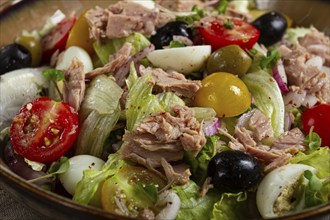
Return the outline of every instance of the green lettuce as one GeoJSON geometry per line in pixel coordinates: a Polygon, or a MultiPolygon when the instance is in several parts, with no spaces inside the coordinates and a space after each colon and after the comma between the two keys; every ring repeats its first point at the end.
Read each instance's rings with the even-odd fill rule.
{"type": "Polygon", "coordinates": [[[116,154],[110,154],[106,163],[105,163],[100,171],[96,170],[88,169],[84,171],[82,181],[78,182],[73,199],[75,201],[82,204],[89,204],[99,189],[100,184],[108,178],[114,175],[120,169],[127,164],[124,161],[119,158],[119,153],[114,153],[116,154]]]}
{"type": "Polygon", "coordinates": [[[330,149],[326,147],[323,147],[308,154],[306,154],[302,152],[298,152],[290,161],[290,163],[296,163],[308,165],[313,167],[317,169],[317,176],[320,178],[325,178],[330,176],[330,149]]]}
{"type": "Polygon", "coordinates": [[[207,141],[206,143],[202,149],[196,157],[190,152],[185,152],[185,154],[184,159],[186,163],[190,165],[190,170],[192,174],[192,178],[197,184],[201,186],[204,182],[207,176],[207,170],[209,162],[210,161],[212,157],[214,157],[217,152],[216,151],[217,141],[219,140],[219,136],[215,136],[206,137],[207,141]]]}
{"type": "Polygon", "coordinates": [[[221,199],[217,202],[216,202],[212,211],[212,220],[220,219],[223,220],[238,220],[242,219],[242,220],[246,219],[246,213],[243,211],[246,210],[247,193],[245,192],[240,192],[238,193],[224,193],[221,195],[221,199]]]}
{"type": "Polygon", "coordinates": [[[271,123],[274,131],[274,135],[278,136],[284,132],[284,113],[285,111],[283,99],[279,88],[275,80],[268,72],[261,70],[255,72],[249,73],[243,76],[242,79],[248,88],[250,92],[251,92],[255,102],[255,106],[260,110],[268,117],[271,119],[271,123]]]}
{"type": "Polygon", "coordinates": [[[132,44],[133,48],[131,55],[133,55],[139,51],[150,45],[150,43],[148,39],[143,35],[139,33],[135,33],[127,37],[114,39],[106,39],[101,42],[102,43],[96,42],[94,42],[93,46],[96,53],[103,65],[107,64],[109,61],[109,56],[113,54],[119,50],[124,44],[124,43],[128,42],[132,44]]]}
{"type": "Polygon", "coordinates": [[[211,219],[213,206],[220,198],[220,194],[215,190],[211,190],[202,198],[198,196],[198,192],[199,188],[197,184],[192,181],[183,186],[175,186],[171,189],[179,196],[181,203],[179,212],[176,218],[178,220],[184,220],[207,219],[211,219]]]}
{"type": "Polygon", "coordinates": [[[310,132],[305,138],[305,142],[309,148],[304,152],[298,152],[295,157],[291,159],[290,163],[296,163],[308,165],[315,168],[317,170],[315,174],[309,171],[305,171],[303,176],[305,179],[299,187],[297,194],[299,194],[300,201],[296,202],[299,204],[294,211],[297,211],[324,203],[329,202],[330,198],[330,149],[326,147],[320,147],[321,143],[320,137],[314,132],[310,132]]]}
{"type": "Polygon", "coordinates": [[[104,150],[104,146],[106,141],[117,122],[120,116],[121,110],[119,101],[123,92],[123,91],[111,78],[101,75],[94,78],[87,89],[85,97],[79,112],[80,130],[77,140],[76,154],[88,154],[100,157],[104,150]]]}
{"type": "Polygon", "coordinates": [[[126,129],[130,131],[134,129],[136,123],[142,120],[146,117],[154,113],[159,112],[169,111],[170,106],[174,104],[184,105],[184,101],[174,94],[169,92],[164,94],[160,94],[156,95],[152,94],[154,82],[153,78],[151,74],[146,74],[143,76],[138,78],[134,66],[131,64],[130,74],[126,82],[129,88],[127,97],[126,106],[126,129]]]}

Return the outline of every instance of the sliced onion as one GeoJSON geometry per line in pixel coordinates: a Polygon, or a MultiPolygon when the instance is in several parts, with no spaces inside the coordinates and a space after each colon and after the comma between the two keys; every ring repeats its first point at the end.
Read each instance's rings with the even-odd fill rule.
{"type": "Polygon", "coordinates": [[[311,94],[307,94],[302,104],[304,106],[308,108],[312,107],[318,102],[318,98],[315,95],[311,94]]]}
{"type": "Polygon", "coordinates": [[[203,129],[205,136],[210,136],[214,135],[219,132],[218,131],[221,125],[221,122],[219,118],[213,118],[213,120],[205,121],[203,124],[203,129]]]}
{"type": "Polygon", "coordinates": [[[297,108],[301,106],[304,101],[304,100],[306,96],[306,91],[304,90],[302,91],[291,91],[283,95],[283,98],[286,110],[289,110],[293,108],[297,108]]]}
{"type": "Polygon", "coordinates": [[[180,199],[176,193],[172,191],[168,190],[163,192],[158,196],[158,202],[157,200],[156,206],[161,207],[165,205],[165,206],[159,213],[155,218],[157,220],[165,219],[170,220],[175,219],[180,209],[180,205],[181,203],[180,199]]]}
{"type": "Polygon", "coordinates": [[[248,128],[248,123],[255,110],[256,109],[253,109],[249,111],[240,116],[237,122],[236,127],[243,127],[248,128]]]}
{"type": "Polygon", "coordinates": [[[284,121],[284,131],[288,131],[290,130],[294,119],[293,120],[292,116],[290,112],[285,112],[284,121]]]}
{"type": "Polygon", "coordinates": [[[279,60],[277,64],[276,64],[272,70],[273,76],[277,83],[280,89],[283,93],[285,93],[289,92],[288,88],[287,87],[287,78],[283,64],[281,60],[279,60]]]}

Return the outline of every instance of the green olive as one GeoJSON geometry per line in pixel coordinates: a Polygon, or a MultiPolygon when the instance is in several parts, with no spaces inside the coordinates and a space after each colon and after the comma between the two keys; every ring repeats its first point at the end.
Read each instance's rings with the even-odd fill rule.
{"type": "Polygon", "coordinates": [[[210,74],[216,72],[228,72],[238,76],[241,77],[247,72],[251,65],[252,61],[252,60],[248,54],[237,45],[230,45],[221,48],[212,53],[208,60],[207,65],[207,72],[210,74]]]}
{"type": "Polygon", "coordinates": [[[36,37],[32,35],[26,35],[22,34],[22,35],[17,36],[15,40],[16,43],[21,45],[23,46],[31,53],[32,57],[32,66],[35,67],[39,65],[41,60],[42,50],[41,44],[39,39],[36,37]]]}

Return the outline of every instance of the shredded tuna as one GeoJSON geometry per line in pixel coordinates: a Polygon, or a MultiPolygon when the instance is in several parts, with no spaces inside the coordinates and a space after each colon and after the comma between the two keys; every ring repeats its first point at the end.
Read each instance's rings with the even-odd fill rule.
{"type": "Polygon", "coordinates": [[[169,163],[163,158],[161,160],[162,169],[163,168],[168,181],[169,185],[176,185],[178,184],[183,185],[189,182],[189,178],[191,174],[189,168],[189,166],[185,164],[181,164],[179,165],[173,166],[169,163]]]}
{"type": "Polygon", "coordinates": [[[287,75],[289,88],[290,91],[297,91],[297,87],[302,92],[295,92],[300,94],[305,91],[307,95],[311,95],[316,97],[320,103],[330,103],[330,76],[321,69],[314,65],[311,65],[308,61],[315,58],[315,55],[310,53],[303,47],[297,44],[290,49],[283,45],[280,48],[280,52],[285,51],[282,54],[285,71],[287,75]]]}
{"type": "Polygon", "coordinates": [[[160,68],[153,68],[149,67],[145,68],[142,66],[140,66],[140,74],[143,75],[150,73],[151,73],[156,83],[154,87],[154,92],[158,93],[165,92],[173,92],[177,95],[181,97],[190,98],[188,99],[193,99],[196,93],[201,87],[201,82],[196,80],[190,80],[186,79],[184,75],[175,71],[170,71],[166,72],[160,68]]]}
{"type": "Polygon", "coordinates": [[[288,164],[292,157],[292,155],[288,154],[283,154],[282,156],[277,158],[266,166],[265,165],[264,172],[267,173],[268,173],[277,168],[285,165],[288,164]]]}
{"type": "Polygon", "coordinates": [[[192,11],[193,6],[196,5],[199,7],[203,7],[204,3],[202,1],[198,0],[156,0],[156,3],[170,10],[178,12],[188,12],[192,11]]]}
{"type": "Polygon", "coordinates": [[[63,101],[69,103],[77,112],[84,97],[85,89],[85,75],[83,70],[84,68],[83,63],[78,60],[78,59],[74,58],[70,66],[67,70],[64,70],[65,80],[63,86],[63,101]]]}
{"type": "Polygon", "coordinates": [[[299,128],[295,128],[285,133],[284,133],[279,137],[272,142],[272,149],[284,150],[286,152],[293,154],[297,153],[297,152],[305,149],[304,139],[305,137],[301,130],[299,128]]]}
{"type": "Polygon", "coordinates": [[[235,127],[234,133],[235,137],[231,136],[229,133],[222,129],[219,130],[220,134],[224,135],[230,139],[230,140],[227,146],[233,150],[239,150],[248,153],[256,158],[266,166],[264,172],[269,172],[277,167],[282,166],[289,162],[293,155],[300,151],[304,151],[305,149],[301,144],[301,138],[303,138],[303,135],[299,129],[293,129],[290,131],[285,133],[281,136],[274,140],[273,146],[267,146],[255,141],[252,136],[252,132],[243,127],[235,127]],[[288,141],[292,137],[292,142],[288,141]]]}
{"type": "Polygon", "coordinates": [[[226,15],[233,17],[235,17],[243,20],[249,22],[249,23],[253,21],[253,16],[251,14],[242,12],[237,10],[235,7],[235,5],[231,4],[227,7],[226,11],[226,15]]]}
{"type": "Polygon", "coordinates": [[[205,196],[210,189],[214,188],[213,184],[211,184],[212,179],[209,177],[207,177],[204,182],[198,193],[199,197],[202,198],[205,196]]]}
{"type": "Polygon", "coordinates": [[[304,37],[298,38],[299,44],[307,49],[308,52],[312,54],[316,55],[322,58],[323,61],[326,66],[330,66],[330,38],[323,33],[324,32],[319,32],[318,30],[313,27],[312,27],[310,32],[305,35],[304,37]]]}
{"type": "Polygon", "coordinates": [[[89,25],[90,37],[95,39],[99,41],[103,38],[110,38],[110,39],[126,37],[135,32],[141,33],[147,36],[150,36],[155,33],[156,28],[158,28],[169,22],[169,21],[174,19],[174,17],[161,12],[157,12],[156,10],[152,10],[145,7],[140,4],[130,1],[119,1],[118,3],[109,5],[108,8],[104,9],[97,7],[88,11],[85,16],[89,25]]]}
{"type": "Polygon", "coordinates": [[[253,113],[249,121],[249,126],[253,132],[253,137],[260,141],[266,138],[274,136],[273,135],[273,130],[270,119],[263,114],[260,110],[256,109],[253,113]]]}
{"type": "Polygon", "coordinates": [[[182,183],[189,179],[188,173],[184,170],[177,170],[174,166],[172,171],[162,160],[164,160],[168,163],[178,161],[182,161],[184,152],[187,151],[192,152],[193,155],[197,155],[206,142],[200,123],[193,117],[193,112],[188,107],[176,105],[172,105],[173,116],[167,112],[156,113],[146,118],[140,123],[139,123],[134,131],[126,131],[123,137],[125,142],[122,148],[121,153],[122,158],[134,161],[154,171],[154,168],[164,167],[165,174],[172,182],[173,179],[182,183]],[[179,178],[175,172],[180,172],[179,178]]]}
{"type": "Polygon", "coordinates": [[[109,57],[109,64],[108,62],[105,66],[97,68],[86,74],[86,79],[91,79],[99,75],[105,74],[107,75],[112,74],[117,70],[123,65],[127,63],[131,56],[130,55],[133,48],[132,44],[127,42],[122,46],[123,47],[116,52],[116,53],[109,57]]]}

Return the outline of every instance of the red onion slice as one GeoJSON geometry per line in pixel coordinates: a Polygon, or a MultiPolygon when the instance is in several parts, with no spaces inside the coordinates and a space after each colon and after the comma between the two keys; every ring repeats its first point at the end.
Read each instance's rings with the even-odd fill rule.
{"type": "Polygon", "coordinates": [[[272,70],[273,76],[277,83],[280,89],[283,93],[285,93],[289,92],[287,85],[287,79],[285,71],[283,64],[281,60],[279,60],[277,64],[276,64],[272,70]]]}
{"type": "Polygon", "coordinates": [[[221,122],[219,118],[215,118],[212,120],[204,121],[203,125],[203,129],[205,136],[210,136],[214,135],[219,132],[218,131],[221,125],[221,122]]]}
{"type": "MultiPolygon", "coordinates": [[[[13,149],[9,142],[8,142],[4,150],[4,158],[6,163],[10,169],[11,170],[15,173],[27,180],[38,178],[42,176],[46,175],[46,173],[42,171],[36,171],[30,168],[28,164],[25,162],[23,157],[19,155],[14,153],[13,149]]],[[[49,178],[45,178],[34,182],[33,183],[37,185],[43,185],[41,184],[51,183],[51,181],[49,178]]]]}

